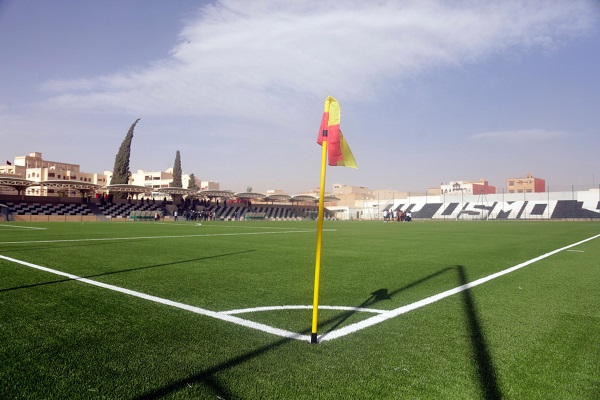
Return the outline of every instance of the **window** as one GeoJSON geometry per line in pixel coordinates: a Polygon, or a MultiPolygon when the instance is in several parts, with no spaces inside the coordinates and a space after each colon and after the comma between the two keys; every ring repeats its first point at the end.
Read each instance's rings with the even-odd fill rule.
{"type": "Polygon", "coordinates": [[[51,172],[49,172],[48,175],[49,178],[53,178],[55,177],[55,173],[51,172]]]}
{"type": "Polygon", "coordinates": [[[509,186],[514,186],[514,180],[509,180],[508,183],[509,186]]]}

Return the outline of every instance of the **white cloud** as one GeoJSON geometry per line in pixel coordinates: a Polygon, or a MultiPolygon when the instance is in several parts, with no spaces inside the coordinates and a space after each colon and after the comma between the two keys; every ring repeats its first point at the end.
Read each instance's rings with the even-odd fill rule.
{"type": "Polygon", "coordinates": [[[149,115],[205,115],[247,119],[263,119],[282,124],[290,121],[279,110],[293,98],[294,107],[302,109],[332,93],[347,99],[376,96],[378,85],[389,79],[400,80],[411,74],[445,65],[460,65],[502,51],[554,46],[555,41],[588,29],[599,14],[594,2],[584,0],[562,1],[539,0],[474,2],[470,1],[319,1],[297,2],[222,0],[201,9],[197,17],[187,22],[180,35],[180,41],[167,58],[137,69],[117,72],[113,75],[82,80],[48,82],[45,88],[58,93],[46,105],[149,115]]]}
{"type": "Polygon", "coordinates": [[[542,141],[565,135],[564,133],[556,131],[550,131],[542,129],[527,129],[525,130],[499,131],[481,133],[470,136],[472,139],[485,140],[489,139],[514,142],[517,141],[542,141]]]}

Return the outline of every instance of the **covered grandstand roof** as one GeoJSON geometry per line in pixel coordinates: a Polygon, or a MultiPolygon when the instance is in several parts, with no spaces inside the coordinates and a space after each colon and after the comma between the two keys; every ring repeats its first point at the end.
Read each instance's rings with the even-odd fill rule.
{"type": "Polygon", "coordinates": [[[150,193],[153,189],[150,187],[134,185],[124,184],[112,184],[103,187],[102,189],[106,189],[110,192],[115,192],[136,193],[150,193]]]}
{"type": "Polygon", "coordinates": [[[226,190],[203,190],[196,193],[200,196],[211,198],[226,197],[224,198],[234,197],[234,193],[232,191],[226,190]]]}
{"type": "Polygon", "coordinates": [[[266,197],[264,194],[252,192],[239,192],[234,194],[234,197],[236,197],[240,199],[262,199],[266,197]]]}
{"type": "Polygon", "coordinates": [[[304,194],[298,194],[300,195],[296,195],[292,196],[290,200],[293,201],[315,201],[315,203],[318,199],[316,196],[304,194]]]}
{"type": "Polygon", "coordinates": [[[83,192],[88,191],[94,191],[100,188],[100,185],[87,182],[78,181],[56,180],[47,180],[36,183],[31,186],[41,186],[53,188],[58,188],[75,189],[79,190],[83,192]]]}
{"type": "Polygon", "coordinates": [[[286,194],[270,194],[272,195],[268,195],[265,197],[265,201],[273,201],[271,202],[278,201],[289,201],[291,198],[291,196],[286,194]]]}
{"type": "Polygon", "coordinates": [[[171,195],[175,194],[180,195],[190,195],[198,193],[197,190],[193,189],[189,189],[173,187],[170,187],[166,188],[161,188],[153,189],[157,192],[158,192],[171,195]]]}
{"type": "Polygon", "coordinates": [[[4,186],[11,187],[12,189],[17,191],[23,197],[25,193],[25,189],[36,184],[36,182],[25,179],[20,177],[20,175],[12,174],[0,174],[0,186],[4,186]]]}
{"type": "Polygon", "coordinates": [[[17,175],[11,174],[0,174],[0,185],[5,186],[10,186],[14,188],[19,187],[24,188],[38,184],[36,182],[25,179],[17,175]]]}

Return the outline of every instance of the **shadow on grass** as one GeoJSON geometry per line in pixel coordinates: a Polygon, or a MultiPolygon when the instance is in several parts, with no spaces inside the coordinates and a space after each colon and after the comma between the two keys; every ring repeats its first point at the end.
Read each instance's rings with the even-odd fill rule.
{"type": "Polygon", "coordinates": [[[194,387],[191,385],[201,384],[213,391],[214,395],[218,398],[229,399],[235,398],[226,387],[220,384],[215,375],[220,372],[242,364],[282,345],[295,339],[283,338],[274,343],[264,346],[210,368],[188,377],[178,380],[159,388],[136,397],[133,399],[159,399],[184,389],[194,387]]]}
{"type": "MultiPolygon", "coordinates": [[[[461,292],[468,330],[470,335],[473,356],[476,362],[480,388],[483,398],[488,400],[497,399],[502,399],[502,394],[497,379],[492,357],[489,351],[483,330],[480,323],[476,306],[469,288],[461,292]]],[[[460,285],[466,285],[468,282],[464,266],[460,265],[456,266],[458,272],[460,285]]]]}
{"type": "Polygon", "coordinates": [[[27,285],[24,285],[12,288],[0,289],[0,293],[5,292],[42,286],[73,281],[83,278],[88,279],[104,276],[119,274],[155,268],[164,267],[193,262],[237,255],[257,251],[255,250],[244,250],[246,251],[241,251],[216,255],[197,258],[193,259],[183,260],[175,262],[165,263],[139,267],[124,269],[97,274],[82,276],[77,279],[67,278],[27,285]]]}
{"type": "MultiPolygon", "coordinates": [[[[454,270],[454,267],[448,267],[443,269],[411,283],[403,287],[396,289],[392,292],[388,292],[388,289],[383,288],[371,293],[371,296],[358,306],[357,308],[365,308],[381,301],[391,299],[394,295],[419,285],[448,271],[454,270]]],[[[357,310],[343,312],[339,318],[339,321],[335,323],[332,327],[328,329],[326,333],[330,333],[342,325],[345,321],[358,312],[357,310]]]]}
{"type": "MultiPolygon", "coordinates": [[[[468,331],[471,341],[471,346],[477,370],[479,385],[484,399],[502,399],[502,394],[497,381],[493,360],[489,351],[483,330],[480,323],[475,303],[469,288],[461,292],[468,331]]],[[[444,268],[436,272],[395,290],[391,292],[384,288],[378,290],[374,292],[362,303],[356,308],[361,308],[370,306],[382,300],[388,300],[398,293],[419,285],[427,281],[450,271],[457,271],[460,285],[464,285],[468,283],[465,267],[461,265],[457,265],[444,268]]],[[[329,323],[336,322],[333,326],[327,330],[327,334],[333,331],[359,311],[353,310],[339,314],[339,316],[323,322],[323,326],[329,323]]]]}
{"type": "MultiPolygon", "coordinates": [[[[483,330],[480,323],[475,303],[469,289],[461,291],[468,332],[471,339],[471,346],[477,370],[479,384],[483,399],[490,400],[502,399],[502,394],[498,384],[492,358],[488,348],[483,330]]],[[[234,398],[232,393],[218,381],[215,375],[222,371],[235,367],[293,340],[289,338],[283,338],[272,343],[195,374],[141,395],[135,398],[140,400],[145,399],[156,399],[171,395],[176,392],[190,388],[195,384],[201,384],[213,391],[215,396],[226,399],[234,398]]],[[[375,291],[362,303],[357,307],[365,307],[383,300],[391,299],[393,295],[425,282],[430,279],[450,271],[457,271],[460,285],[468,284],[464,266],[458,265],[448,267],[391,292],[384,288],[375,291]]],[[[329,330],[329,332],[339,326],[357,311],[351,311],[342,313],[322,322],[325,325],[334,323],[334,327],[329,330]]],[[[310,332],[312,328],[308,328],[299,333],[305,334],[310,332]]]]}

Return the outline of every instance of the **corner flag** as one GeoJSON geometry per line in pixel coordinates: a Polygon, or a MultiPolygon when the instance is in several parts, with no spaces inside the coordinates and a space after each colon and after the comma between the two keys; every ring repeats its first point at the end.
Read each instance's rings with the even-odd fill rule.
{"type": "Polygon", "coordinates": [[[311,335],[311,343],[318,344],[318,337],[317,333],[318,323],[318,303],[320,279],[320,271],[322,240],[322,234],[324,211],[324,193],[326,172],[327,158],[330,166],[341,166],[357,168],[356,162],[352,153],[340,130],[340,109],[339,104],[335,98],[329,96],[325,101],[324,111],[318,136],[317,143],[322,146],[322,154],[320,184],[317,238],[315,270],[312,324],[311,335]]]}
{"type": "Polygon", "coordinates": [[[338,101],[329,95],[325,101],[324,110],[317,142],[318,144],[322,145],[323,139],[327,141],[329,146],[328,153],[328,165],[333,166],[343,166],[353,168],[358,168],[351,150],[340,129],[340,107],[338,101]]]}

